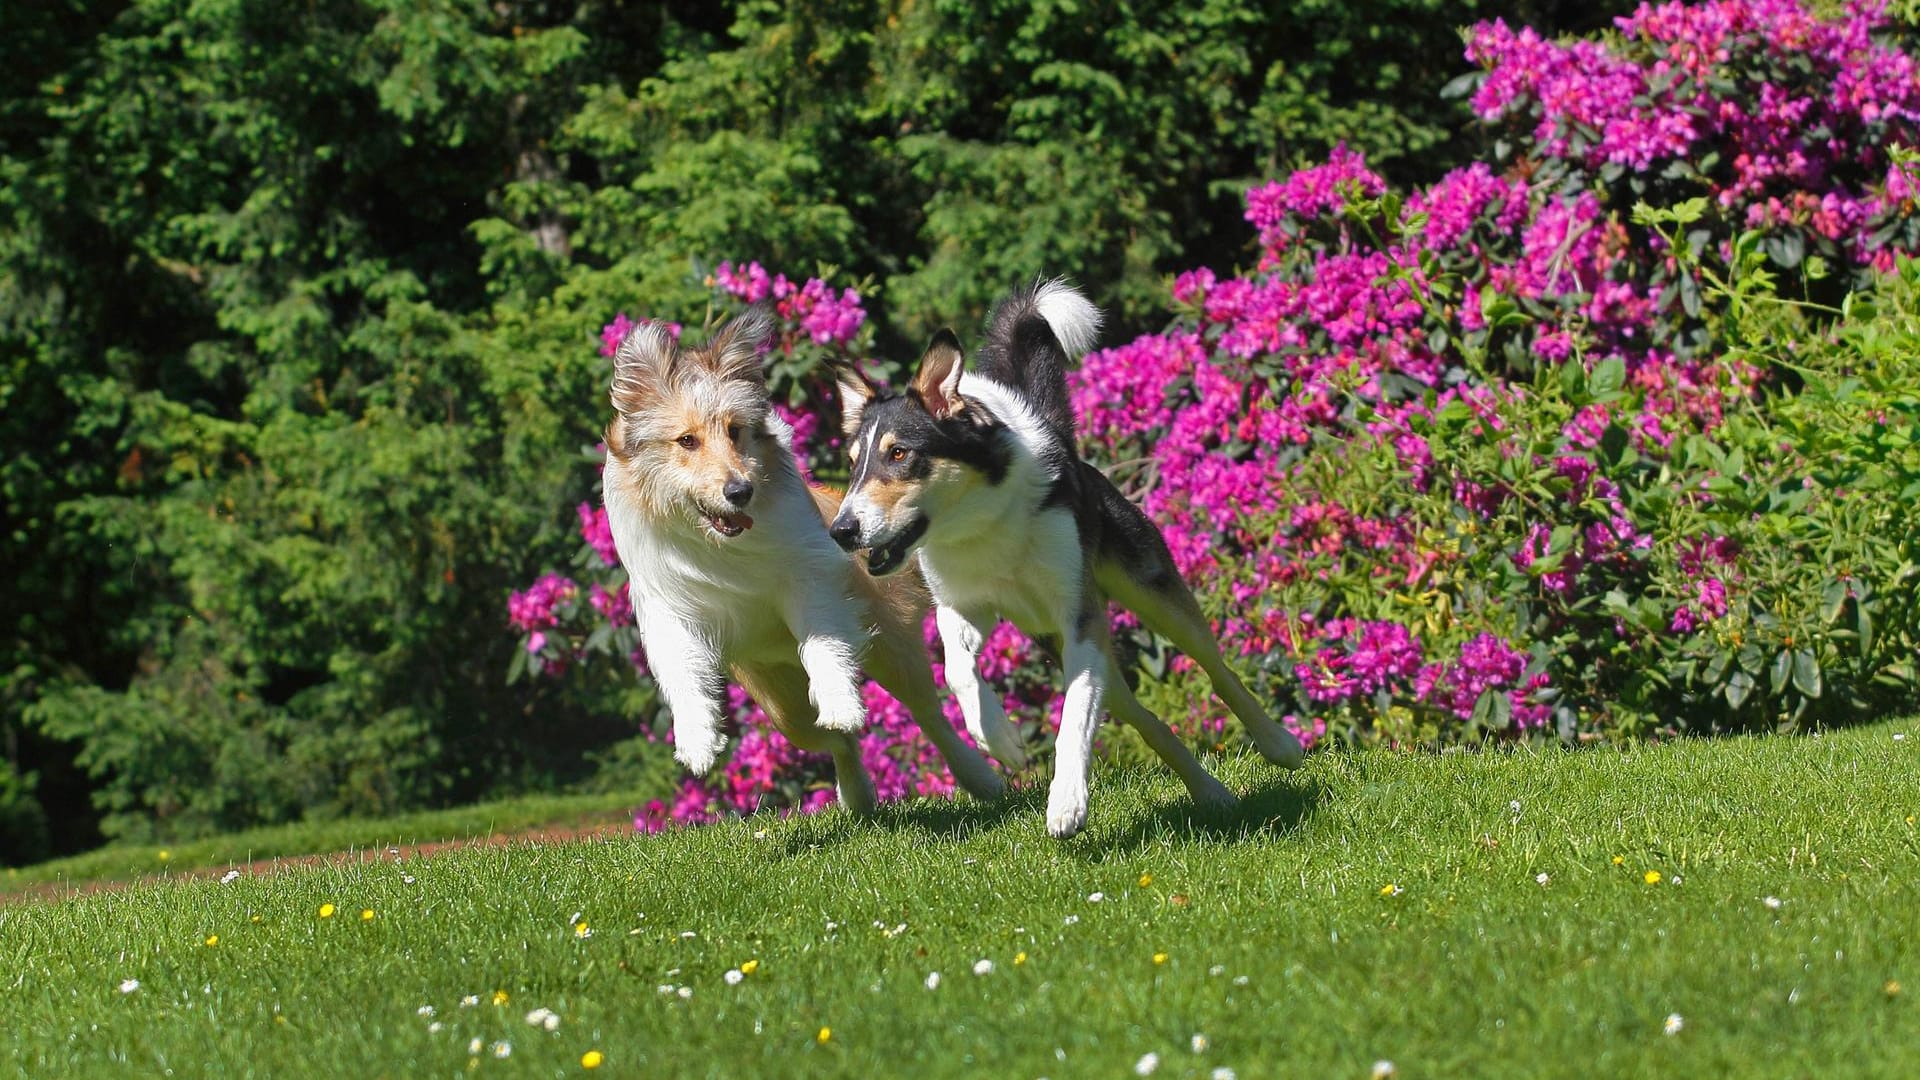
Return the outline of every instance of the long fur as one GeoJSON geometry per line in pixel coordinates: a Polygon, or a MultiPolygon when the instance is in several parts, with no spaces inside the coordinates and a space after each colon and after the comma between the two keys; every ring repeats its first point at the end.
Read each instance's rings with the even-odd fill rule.
{"type": "Polygon", "coordinates": [[[637,326],[616,352],[610,396],[616,414],[608,429],[603,498],[647,655],[673,719],[676,758],[696,773],[709,772],[724,748],[723,689],[729,673],[760,702],[776,725],[798,745],[833,754],[843,802],[856,811],[871,808],[874,792],[851,734],[864,726],[860,662],[865,653],[880,680],[903,701],[969,792],[992,799],[1005,789],[982,756],[959,740],[939,710],[915,612],[925,613],[925,592],[914,578],[880,584],[858,569],[827,535],[824,521],[838,508],[838,499],[809,489],[794,464],[791,429],[769,408],[759,351],[772,324],[759,312],[728,323],[701,349],[685,350],[653,323],[637,326]]]}

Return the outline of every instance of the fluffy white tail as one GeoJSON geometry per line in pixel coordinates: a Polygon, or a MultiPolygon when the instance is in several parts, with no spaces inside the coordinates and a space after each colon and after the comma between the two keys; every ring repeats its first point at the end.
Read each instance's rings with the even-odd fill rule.
{"type": "Polygon", "coordinates": [[[1062,348],[1070,365],[1077,363],[1096,342],[1102,319],[1101,312],[1075,287],[1062,278],[1056,278],[1041,285],[1034,295],[1034,307],[1052,329],[1062,348]]]}

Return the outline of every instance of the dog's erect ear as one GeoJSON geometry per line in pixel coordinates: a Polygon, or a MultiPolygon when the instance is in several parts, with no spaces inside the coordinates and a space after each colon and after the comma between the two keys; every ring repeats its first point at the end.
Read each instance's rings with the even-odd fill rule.
{"type": "Polygon", "coordinates": [[[613,407],[622,414],[637,413],[658,398],[674,360],[677,346],[662,324],[644,320],[632,328],[616,350],[610,396],[613,407]]]}
{"type": "Polygon", "coordinates": [[[773,319],[763,307],[753,307],[724,325],[711,339],[702,355],[715,374],[723,379],[744,381],[760,386],[765,384],[763,349],[773,330],[773,319]]]}
{"type": "Polygon", "coordinates": [[[833,367],[841,408],[841,426],[844,435],[851,437],[858,432],[864,411],[869,402],[878,396],[879,388],[851,363],[836,363],[833,367]]]}
{"type": "Polygon", "coordinates": [[[958,386],[964,367],[964,357],[959,341],[950,329],[942,329],[935,336],[923,356],[912,386],[935,417],[941,419],[951,418],[962,410],[963,404],[958,392],[958,386]]]}

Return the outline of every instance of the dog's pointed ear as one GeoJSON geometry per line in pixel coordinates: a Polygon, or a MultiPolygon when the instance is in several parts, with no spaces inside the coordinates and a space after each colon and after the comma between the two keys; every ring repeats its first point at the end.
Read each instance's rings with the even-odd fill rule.
{"type": "Polygon", "coordinates": [[[833,368],[841,409],[841,426],[844,435],[851,437],[858,432],[865,408],[879,393],[879,388],[851,362],[834,363],[833,368]]]}
{"type": "Polygon", "coordinates": [[[702,355],[716,375],[723,379],[745,381],[760,387],[765,385],[764,359],[763,353],[774,327],[772,316],[763,308],[756,306],[729,321],[712,338],[702,355]]]}
{"type": "Polygon", "coordinates": [[[912,388],[922,399],[930,413],[940,419],[950,418],[962,411],[963,402],[957,389],[964,369],[964,355],[959,341],[950,329],[943,329],[936,334],[922,358],[918,371],[912,383],[912,388]]]}
{"type": "Polygon", "coordinates": [[[615,410],[623,415],[639,412],[658,398],[675,358],[677,345],[662,324],[648,320],[635,325],[621,342],[614,355],[610,399],[615,410]]]}

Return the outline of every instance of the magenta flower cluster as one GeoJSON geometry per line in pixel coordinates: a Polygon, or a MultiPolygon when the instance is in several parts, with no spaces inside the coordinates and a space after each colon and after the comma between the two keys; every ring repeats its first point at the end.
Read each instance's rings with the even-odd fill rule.
{"type": "MultiPolygon", "coordinates": [[[[1705,284],[1632,220],[1632,198],[1708,196],[1717,216],[1703,223],[1724,257],[1739,229],[1761,229],[1786,265],[1813,251],[1868,272],[1917,247],[1911,179],[1895,167],[1886,147],[1920,135],[1920,85],[1912,58],[1875,40],[1880,9],[1859,3],[1831,21],[1790,0],[1648,5],[1619,22],[1622,41],[1557,43],[1497,21],[1474,28],[1466,55],[1484,68],[1471,104],[1489,124],[1518,125],[1506,167],[1477,162],[1401,198],[1351,150],[1248,192],[1246,216],[1261,246],[1255,271],[1231,276],[1200,268],[1175,279],[1173,327],[1090,356],[1073,379],[1073,405],[1090,453],[1129,470],[1185,573],[1218,602],[1226,642],[1249,659],[1279,651],[1297,658],[1273,693],[1306,714],[1368,700],[1427,709],[1460,722],[1485,713],[1490,690],[1513,731],[1545,725],[1554,688],[1511,629],[1416,626],[1320,616],[1336,567],[1366,566],[1374,589],[1420,590],[1463,558],[1427,545],[1399,520],[1357,512],[1314,469],[1316,439],[1331,435],[1388,446],[1416,491],[1440,490],[1483,521],[1509,508],[1514,492],[1496,477],[1447,473],[1426,433],[1442,411],[1469,417],[1478,436],[1495,438],[1529,371],[1571,363],[1622,371],[1619,399],[1586,407],[1566,423],[1559,450],[1543,462],[1564,484],[1565,502],[1537,513],[1507,558],[1550,601],[1570,607],[1642,565],[1652,539],[1596,464],[1604,436],[1617,426],[1642,454],[1665,454],[1685,433],[1709,431],[1754,387],[1757,371],[1713,354],[1695,303],[1705,284]],[[1306,588],[1314,607],[1289,611],[1275,598],[1306,588]]],[[[1705,571],[1676,602],[1672,633],[1694,633],[1728,611],[1729,575],[1705,571]]]]}
{"type": "Polygon", "coordinates": [[[775,312],[782,320],[797,327],[819,345],[845,346],[853,341],[867,318],[859,292],[852,288],[843,288],[838,295],[820,278],[810,278],[797,286],[783,274],[770,274],[758,261],[738,267],[723,261],[714,272],[712,280],[718,289],[748,304],[758,304],[772,298],[775,312]]]}

